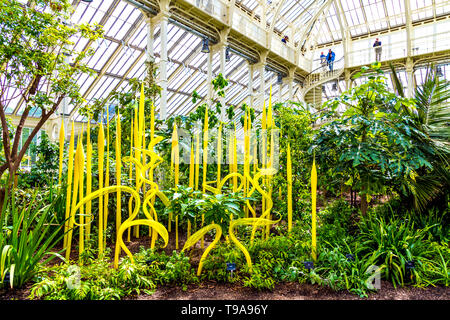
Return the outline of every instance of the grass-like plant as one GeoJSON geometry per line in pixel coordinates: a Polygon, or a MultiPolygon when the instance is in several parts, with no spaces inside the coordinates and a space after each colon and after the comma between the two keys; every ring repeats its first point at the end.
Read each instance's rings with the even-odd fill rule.
{"type": "Polygon", "coordinates": [[[27,204],[20,206],[16,204],[14,195],[11,197],[2,210],[0,221],[0,251],[1,255],[0,264],[0,278],[3,282],[9,272],[9,287],[19,287],[28,281],[32,279],[35,274],[38,263],[44,264],[56,257],[57,253],[52,254],[46,257],[54,246],[62,238],[61,228],[61,224],[57,224],[55,229],[56,218],[54,214],[53,206],[55,202],[48,203],[47,199],[43,199],[35,203],[39,190],[36,190],[27,204]]]}

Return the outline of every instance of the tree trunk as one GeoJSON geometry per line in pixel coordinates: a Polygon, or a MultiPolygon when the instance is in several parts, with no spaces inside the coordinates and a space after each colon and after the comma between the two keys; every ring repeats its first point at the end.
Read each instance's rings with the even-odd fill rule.
{"type": "Polygon", "coordinates": [[[361,194],[361,211],[363,216],[366,216],[367,210],[368,209],[367,196],[366,192],[367,188],[365,184],[362,185],[361,194]]]}

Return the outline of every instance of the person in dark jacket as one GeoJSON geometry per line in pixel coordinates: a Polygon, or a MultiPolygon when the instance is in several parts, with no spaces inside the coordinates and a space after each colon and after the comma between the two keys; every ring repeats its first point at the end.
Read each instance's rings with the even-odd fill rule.
{"type": "Polygon", "coordinates": [[[375,47],[375,52],[376,60],[378,63],[381,59],[381,55],[382,51],[381,42],[377,37],[373,45],[374,49],[375,47]]]}
{"type": "Polygon", "coordinates": [[[326,58],[327,60],[327,61],[329,68],[330,71],[333,71],[333,65],[335,58],[335,54],[330,48],[326,58]]]}

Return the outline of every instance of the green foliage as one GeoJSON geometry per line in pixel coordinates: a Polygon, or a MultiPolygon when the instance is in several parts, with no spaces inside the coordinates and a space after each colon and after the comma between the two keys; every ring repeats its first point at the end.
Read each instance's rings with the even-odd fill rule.
{"type": "Polygon", "coordinates": [[[196,282],[199,280],[195,275],[195,269],[190,265],[188,256],[186,256],[184,252],[177,252],[174,250],[170,256],[163,252],[159,253],[150,249],[145,249],[141,247],[139,252],[135,256],[136,262],[139,264],[149,264],[147,271],[147,273],[152,280],[157,284],[175,284],[180,285],[185,289],[187,284],[196,282]]]}
{"type": "Polygon", "coordinates": [[[318,234],[319,242],[326,242],[334,245],[338,244],[342,244],[342,242],[349,241],[355,229],[353,213],[354,211],[346,200],[336,200],[319,213],[319,225],[318,234]]]}
{"type": "Polygon", "coordinates": [[[286,220],[287,215],[287,206],[286,202],[287,194],[287,173],[285,164],[287,160],[287,145],[290,144],[291,153],[293,184],[292,188],[293,202],[293,221],[303,218],[302,214],[310,209],[310,194],[309,185],[310,173],[312,162],[312,155],[307,152],[313,142],[313,128],[312,130],[313,117],[308,111],[281,106],[276,109],[274,118],[275,124],[281,130],[279,141],[279,163],[282,164],[280,169],[273,179],[273,185],[275,205],[286,220]],[[275,196],[275,191],[277,195],[280,187],[282,192],[280,199],[275,196]]]}
{"type": "Polygon", "coordinates": [[[407,261],[414,261],[416,266],[413,270],[409,281],[420,286],[424,283],[422,278],[423,270],[423,260],[431,257],[432,253],[429,244],[426,240],[428,226],[424,229],[416,229],[413,222],[409,220],[398,219],[393,219],[386,220],[382,217],[378,217],[371,215],[360,221],[360,226],[361,234],[357,241],[361,244],[360,251],[363,258],[367,258],[376,252],[378,266],[385,265],[384,274],[385,278],[391,281],[395,286],[399,285],[403,286],[408,281],[407,277],[407,271],[405,266],[407,261]]]}
{"type": "Polygon", "coordinates": [[[121,262],[117,270],[113,269],[109,260],[105,258],[104,259],[92,260],[88,264],[79,266],[70,264],[61,264],[41,269],[39,274],[40,280],[32,286],[31,290],[30,299],[37,298],[48,300],[116,300],[134,293],[138,294],[142,291],[146,293],[152,294],[156,285],[146,276],[147,270],[146,265],[132,264],[128,258],[121,262]]]}
{"type": "Polygon", "coordinates": [[[164,211],[164,217],[171,215],[173,220],[177,214],[179,217],[179,221],[183,223],[190,219],[193,228],[199,227],[203,215],[205,225],[215,223],[220,225],[224,234],[228,234],[228,229],[231,215],[235,219],[243,217],[243,209],[246,200],[254,200],[253,198],[243,197],[243,192],[233,192],[214,195],[210,194],[204,194],[199,191],[194,191],[192,188],[179,185],[177,188],[170,189],[167,193],[171,204],[164,211]]]}
{"type": "MultiPolygon", "coordinates": [[[[434,207],[441,212],[447,209],[450,196],[450,174],[449,167],[450,144],[449,140],[450,132],[448,125],[450,117],[450,83],[444,79],[440,79],[435,67],[429,66],[423,84],[417,87],[415,92],[414,109],[403,108],[396,111],[401,114],[405,114],[412,119],[411,126],[424,133],[421,135],[414,135],[410,137],[425,155],[430,166],[422,168],[414,175],[399,182],[398,188],[406,206],[420,213],[434,207]]],[[[391,64],[393,82],[399,94],[403,96],[402,86],[392,65],[391,64]]]]}
{"type": "Polygon", "coordinates": [[[228,234],[228,231],[230,220],[235,220],[243,217],[244,213],[243,209],[246,200],[252,200],[252,198],[244,197],[242,192],[238,192],[234,193],[230,193],[213,195],[209,195],[202,199],[201,205],[204,213],[205,224],[217,223],[221,226],[224,235],[228,234]]]}
{"type": "Polygon", "coordinates": [[[164,214],[167,216],[172,215],[172,217],[179,216],[179,221],[184,222],[190,220],[193,226],[195,226],[197,221],[196,219],[201,216],[201,209],[200,205],[202,202],[203,193],[199,191],[194,191],[193,188],[183,186],[179,185],[177,188],[173,188],[168,190],[166,194],[170,201],[170,205],[165,209],[164,214]]]}
{"type": "Polygon", "coordinates": [[[410,176],[414,176],[419,168],[431,166],[423,151],[412,137],[425,137],[424,133],[413,126],[411,117],[395,112],[402,108],[409,109],[414,108],[411,100],[400,97],[389,91],[385,78],[380,70],[374,67],[375,75],[370,74],[367,81],[325,104],[326,108],[334,110],[341,106],[346,108],[342,115],[337,119],[322,126],[319,131],[313,148],[322,166],[331,166],[354,190],[359,190],[362,198],[361,207],[362,213],[366,214],[369,195],[382,191],[386,185],[392,185],[410,176]],[[331,160],[328,156],[329,150],[333,150],[334,156],[331,160]]]}
{"type": "Polygon", "coordinates": [[[341,290],[347,290],[362,297],[366,297],[371,288],[369,279],[373,274],[367,270],[377,262],[377,254],[369,255],[363,259],[350,252],[350,249],[345,243],[343,247],[338,246],[331,248],[323,248],[318,257],[317,267],[312,270],[307,276],[312,283],[317,283],[321,285],[327,286],[336,291],[341,290]],[[348,253],[354,257],[354,260],[347,258],[348,253]]]}
{"type": "Polygon", "coordinates": [[[185,291],[187,284],[199,281],[194,270],[189,263],[189,258],[182,253],[173,252],[170,256],[164,253],[160,253],[141,247],[139,252],[135,256],[134,265],[128,257],[121,260],[117,270],[112,268],[111,261],[106,256],[100,259],[88,258],[77,270],[75,266],[70,264],[62,264],[41,269],[39,275],[39,281],[34,284],[31,290],[31,298],[39,298],[55,300],[116,300],[132,294],[139,294],[143,292],[149,294],[153,293],[157,285],[172,284],[180,285],[185,291]],[[76,282],[78,276],[79,283],[76,282]]]}
{"type": "Polygon", "coordinates": [[[48,204],[44,201],[35,202],[39,190],[36,190],[28,202],[21,207],[16,206],[14,196],[7,203],[5,208],[0,216],[0,252],[2,252],[1,266],[0,267],[2,271],[1,278],[3,282],[6,272],[10,272],[11,283],[11,287],[19,287],[33,278],[36,273],[36,267],[38,263],[46,263],[53,259],[56,255],[51,255],[47,257],[51,250],[61,238],[60,234],[62,224],[57,224],[57,228],[52,228],[52,224],[56,222],[54,211],[55,201],[48,204]]]}
{"type": "Polygon", "coordinates": [[[42,132],[40,144],[31,146],[31,152],[37,156],[37,160],[33,165],[29,173],[23,172],[18,182],[18,188],[25,188],[42,186],[45,184],[56,184],[58,179],[59,149],[58,145],[50,141],[46,133],[42,132]]]}

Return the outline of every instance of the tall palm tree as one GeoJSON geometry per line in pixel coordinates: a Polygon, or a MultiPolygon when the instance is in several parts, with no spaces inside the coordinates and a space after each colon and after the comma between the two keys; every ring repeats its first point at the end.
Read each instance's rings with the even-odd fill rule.
{"type": "MultiPolygon", "coordinates": [[[[428,161],[432,165],[432,169],[428,169],[424,168],[410,179],[404,181],[402,188],[406,195],[405,203],[413,204],[414,209],[422,212],[431,207],[436,205],[443,209],[448,207],[450,184],[450,168],[449,164],[450,148],[450,82],[440,79],[436,69],[432,64],[427,69],[424,83],[416,88],[414,99],[414,108],[410,108],[405,106],[399,111],[409,116],[414,121],[410,124],[425,134],[425,137],[415,137],[415,143],[427,157],[428,161]]],[[[404,97],[403,87],[397,75],[395,68],[391,65],[394,87],[399,95],[404,97]]]]}

